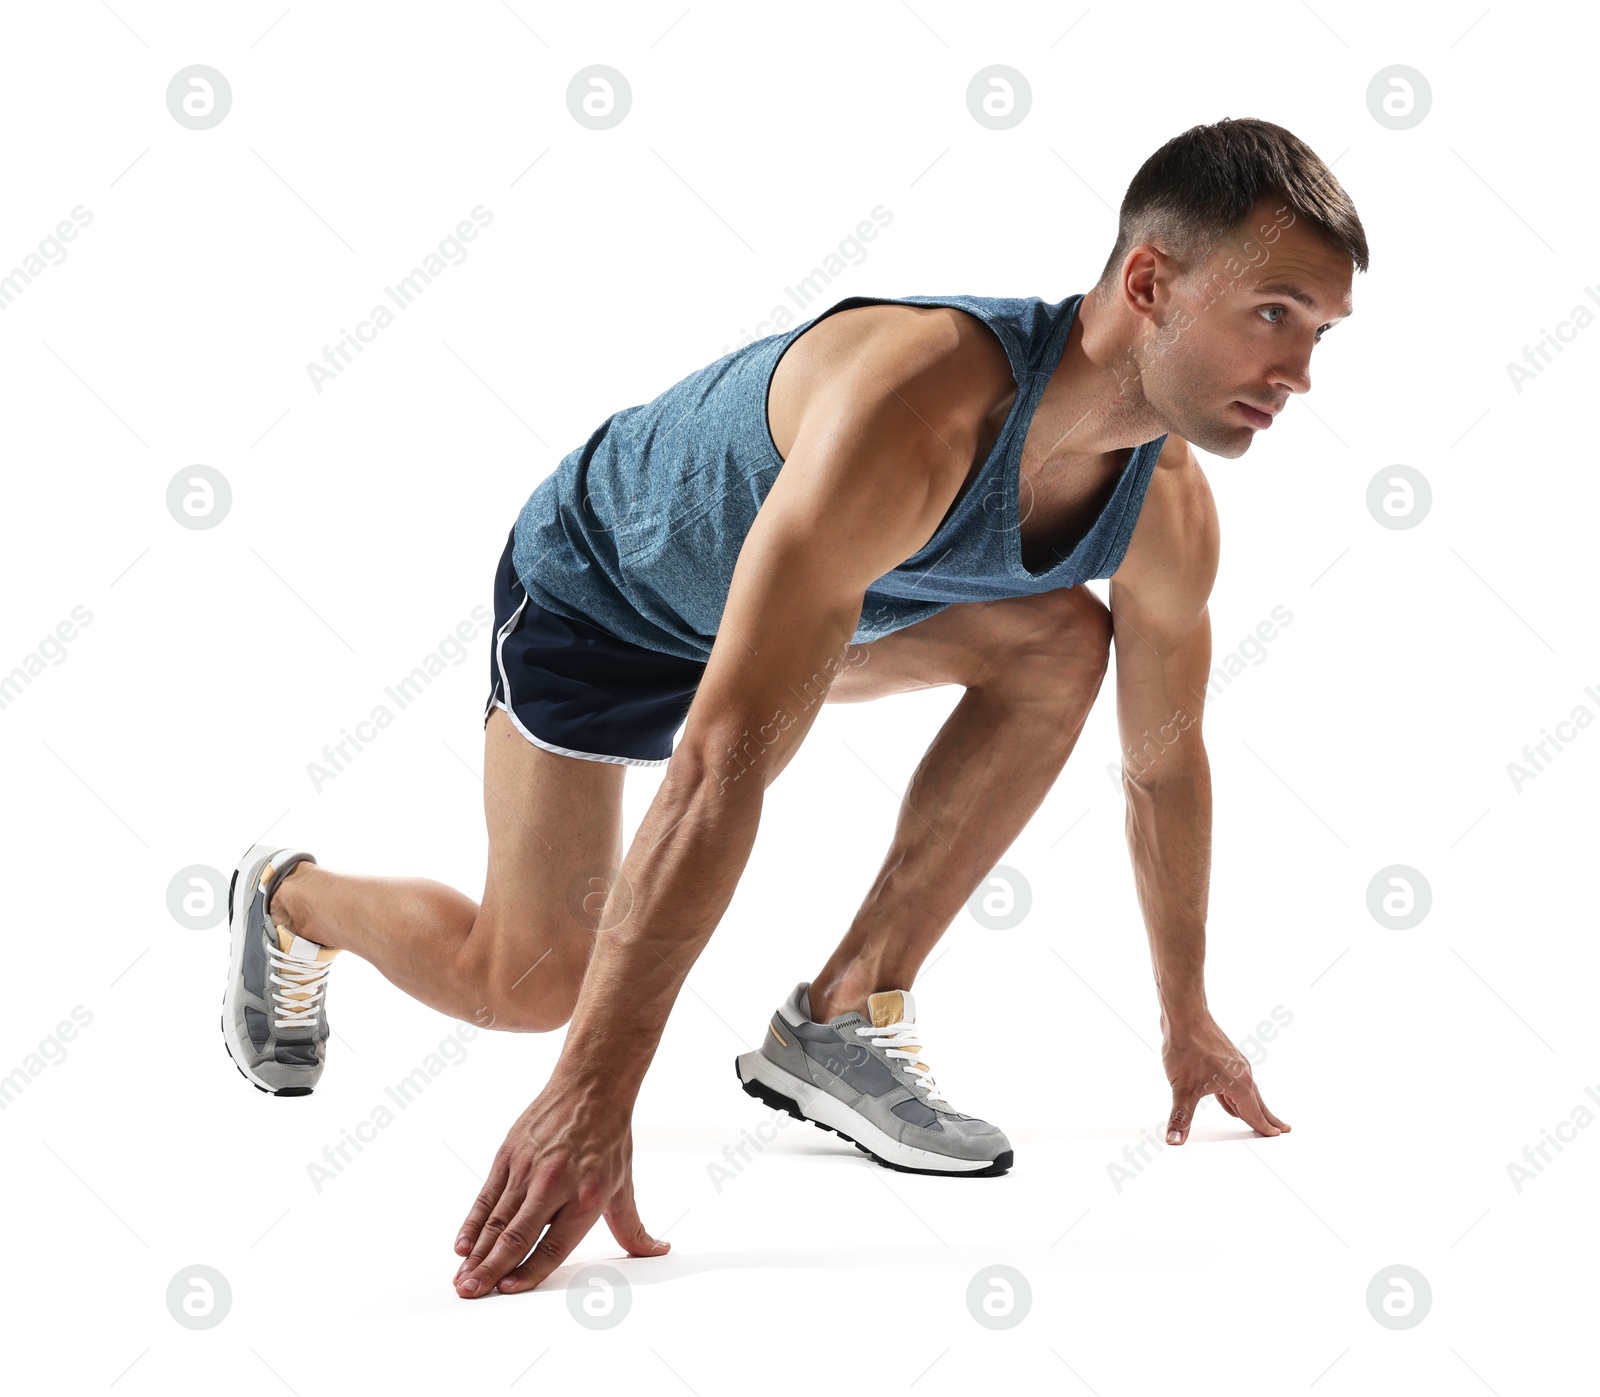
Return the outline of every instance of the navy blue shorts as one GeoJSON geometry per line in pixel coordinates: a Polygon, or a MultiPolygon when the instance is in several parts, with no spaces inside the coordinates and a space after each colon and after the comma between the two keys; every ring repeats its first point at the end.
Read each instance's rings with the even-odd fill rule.
{"type": "Polygon", "coordinates": [[[660,765],[668,760],[706,666],[699,662],[639,647],[586,622],[559,615],[533,601],[522,586],[513,563],[514,527],[496,572],[494,588],[494,634],[491,646],[491,693],[484,712],[485,725],[494,707],[502,707],[523,736],[545,750],[579,758],[633,765],[660,765]]]}

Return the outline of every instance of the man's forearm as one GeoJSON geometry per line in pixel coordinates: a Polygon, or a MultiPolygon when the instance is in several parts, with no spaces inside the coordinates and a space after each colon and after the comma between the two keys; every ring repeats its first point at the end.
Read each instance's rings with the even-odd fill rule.
{"type": "Polygon", "coordinates": [[[1164,768],[1123,782],[1127,803],[1126,828],[1138,896],[1147,931],[1165,1031],[1170,1034],[1208,1016],[1203,978],[1211,848],[1212,800],[1209,762],[1196,730],[1183,739],[1192,743],[1191,751],[1163,754],[1164,768]]]}
{"type": "Polygon", "coordinates": [[[608,898],[560,1059],[551,1083],[595,1092],[611,1102],[631,1108],[684,979],[727,908],[752,849],[760,818],[764,789],[756,778],[720,783],[709,765],[680,748],[666,769],[665,779],[643,820],[608,898]]]}

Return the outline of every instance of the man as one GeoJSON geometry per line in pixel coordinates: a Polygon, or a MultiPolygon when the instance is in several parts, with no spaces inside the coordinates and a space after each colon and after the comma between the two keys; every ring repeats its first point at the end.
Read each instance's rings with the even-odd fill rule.
{"type": "Polygon", "coordinates": [[[971,297],[847,298],[807,323],[738,349],[643,405],[613,415],[531,495],[500,565],[484,774],[490,862],[482,903],[423,878],[366,878],[322,870],[305,850],[257,846],[239,864],[230,905],[235,950],[223,1028],[239,1070],[263,1090],[303,1095],[317,1082],[326,1048],[326,981],[338,949],[350,949],[441,1012],[507,1030],[569,1030],[553,1076],[510,1131],[458,1238],[458,1295],[537,1286],[602,1217],[630,1255],[663,1253],[636,1213],[631,1176],[631,1107],[682,981],[727,907],[756,835],[764,791],[793,758],[823,701],[861,701],[944,683],[966,690],[914,773],[888,857],[841,944],[813,979],[797,986],[736,1070],[750,1094],[850,1138],[884,1164],[946,1174],[1001,1174],[1013,1153],[998,1127],[956,1111],[934,1085],[908,987],[941,934],[1035,811],[1071,753],[1115,648],[1129,845],[1160,995],[1171,1143],[1183,1143],[1204,1094],[1267,1136],[1290,1128],[1264,1105],[1247,1065],[1208,1012],[1202,979],[1212,800],[1199,716],[1211,661],[1207,601],[1219,557],[1216,510],[1191,446],[1236,459],[1294,393],[1309,392],[1312,348],[1349,311],[1352,269],[1367,269],[1366,239],[1352,204],[1316,154],[1280,126],[1247,119],[1194,128],[1157,150],[1128,187],[1115,246],[1095,287],[1059,302],[971,297]],[[665,763],[662,785],[624,858],[619,803],[626,766],[665,763]],[[1109,577],[1109,609],[1082,583],[1109,577]]]}

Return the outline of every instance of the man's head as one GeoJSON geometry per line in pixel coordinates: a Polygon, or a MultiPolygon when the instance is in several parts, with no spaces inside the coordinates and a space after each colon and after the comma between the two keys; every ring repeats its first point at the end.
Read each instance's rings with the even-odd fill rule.
{"type": "Polygon", "coordinates": [[[1309,391],[1311,351],[1329,325],[1349,314],[1352,271],[1368,269],[1367,240],[1354,206],[1322,160],[1292,133],[1267,121],[1232,119],[1190,129],[1163,145],[1138,170],[1122,201],[1117,242],[1091,296],[1097,338],[1108,344],[1123,390],[1167,430],[1218,456],[1239,457],[1263,423],[1238,406],[1242,403],[1275,414],[1293,393],[1309,391]]]}

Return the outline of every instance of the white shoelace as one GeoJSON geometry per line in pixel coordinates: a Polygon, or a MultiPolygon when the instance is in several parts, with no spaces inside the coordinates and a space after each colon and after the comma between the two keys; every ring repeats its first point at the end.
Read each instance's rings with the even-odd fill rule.
{"type": "Polygon", "coordinates": [[[277,1013],[274,1025],[278,1028],[315,1026],[317,1020],[321,996],[326,986],[327,976],[334,962],[334,957],[325,962],[311,963],[295,960],[273,947],[269,941],[267,948],[271,968],[283,971],[284,977],[268,972],[270,982],[286,988],[272,991],[272,997],[277,1013]]]}
{"type": "Polygon", "coordinates": [[[942,1103],[944,1109],[953,1112],[954,1108],[939,1091],[933,1079],[931,1070],[922,1060],[924,1055],[918,1030],[914,1024],[901,1020],[883,1027],[866,1026],[855,1028],[855,1034],[867,1037],[886,1050],[888,1056],[905,1060],[905,1071],[915,1079],[915,1085],[926,1091],[926,1099],[929,1104],[942,1103]]]}

